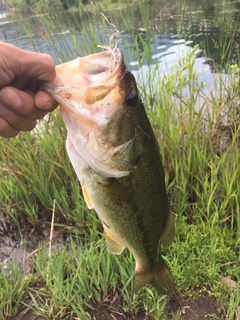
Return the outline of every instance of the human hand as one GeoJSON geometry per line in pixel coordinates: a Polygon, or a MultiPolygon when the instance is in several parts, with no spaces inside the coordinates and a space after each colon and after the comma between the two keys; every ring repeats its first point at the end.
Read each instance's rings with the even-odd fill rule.
{"type": "Polygon", "coordinates": [[[46,93],[42,91],[38,91],[38,86],[35,80],[42,80],[51,82],[57,84],[58,80],[53,59],[49,55],[26,51],[12,45],[0,41],[0,127],[0,136],[7,138],[14,137],[21,131],[30,131],[37,125],[37,119],[43,118],[48,112],[52,111],[57,107],[57,103],[46,93]]]}

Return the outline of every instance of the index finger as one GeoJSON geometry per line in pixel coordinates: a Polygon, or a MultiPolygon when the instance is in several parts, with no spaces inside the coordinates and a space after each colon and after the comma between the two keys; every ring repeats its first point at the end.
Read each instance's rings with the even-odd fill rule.
{"type": "Polygon", "coordinates": [[[1,69],[3,77],[0,81],[0,85],[6,85],[8,84],[17,77],[23,75],[32,78],[51,82],[55,80],[56,74],[55,66],[53,58],[50,55],[46,54],[39,53],[27,51],[10,44],[0,42],[0,51],[1,69]],[[11,54],[8,53],[11,52],[11,54]]]}
{"type": "Polygon", "coordinates": [[[22,71],[21,69],[21,74],[34,78],[38,80],[42,80],[52,82],[54,81],[56,77],[56,73],[55,66],[53,58],[49,55],[40,53],[30,52],[26,51],[26,53],[21,65],[22,71]]]}

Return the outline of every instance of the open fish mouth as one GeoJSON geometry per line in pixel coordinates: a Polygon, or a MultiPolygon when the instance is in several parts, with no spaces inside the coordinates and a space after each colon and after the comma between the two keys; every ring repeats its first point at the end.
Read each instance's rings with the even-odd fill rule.
{"type": "MultiPolygon", "coordinates": [[[[57,66],[56,71],[63,85],[55,85],[47,82],[41,81],[39,83],[40,88],[50,94],[54,100],[58,102],[60,106],[60,112],[68,128],[69,113],[78,118],[78,123],[84,130],[84,124],[87,126],[94,126],[94,123],[101,123],[107,119],[111,118],[117,111],[121,103],[121,96],[119,95],[118,88],[126,72],[126,67],[124,63],[123,56],[119,49],[116,48],[84,57],[80,57],[76,59],[57,66]]],[[[89,133],[87,128],[83,134],[87,137],[89,133]]]]}
{"type": "MultiPolygon", "coordinates": [[[[119,84],[126,68],[123,60],[123,56],[120,50],[116,48],[112,49],[107,49],[109,50],[84,57],[80,57],[76,59],[57,66],[56,70],[63,84],[67,83],[67,85],[56,85],[42,81],[39,82],[39,87],[48,92],[62,107],[63,100],[85,101],[87,104],[91,104],[99,100],[101,100],[110,92],[112,88],[119,84]]],[[[73,107],[77,107],[75,103],[73,107]]],[[[65,107],[70,107],[69,104],[65,107]]]]}

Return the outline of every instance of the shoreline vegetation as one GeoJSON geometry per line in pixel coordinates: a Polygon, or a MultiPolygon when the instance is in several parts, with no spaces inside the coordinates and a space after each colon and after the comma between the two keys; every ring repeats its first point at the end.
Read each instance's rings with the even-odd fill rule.
{"type": "Polygon", "coordinates": [[[53,1],[49,0],[41,0],[37,1],[33,0],[21,0],[23,1],[15,0],[4,0],[4,8],[7,10],[9,19],[10,18],[28,17],[32,15],[45,14],[45,13],[50,14],[53,12],[64,10],[63,11],[75,12],[78,11],[96,11],[116,9],[120,9],[134,4],[138,2],[138,0],[122,0],[124,1],[116,0],[102,0],[98,1],[82,0],[57,0],[53,1]]]}
{"type": "MultiPolygon", "coordinates": [[[[139,84],[139,90],[159,144],[165,171],[165,178],[172,211],[175,215],[176,234],[172,246],[162,253],[172,272],[178,291],[170,297],[158,296],[153,287],[147,286],[136,295],[132,294],[134,266],[134,259],[126,249],[119,257],[107,252],[101,224],[94,212],[88,209],[83,199],[79,183],[67,156],[65,148],[66,129],[57,109],[41,122],[33,133],[22,133],[11,139],[0,139],[0,320],[95,320],[153,320],[240,320],[240,112],[239,100],[240,76],[239,58],[233,49],[238,45],[239,20],[233,21],[230,16],[229,2],[225,1],[218,22],[224,32],[214,39],[221,61],[211,57],[205,62],[210,64],[216,77],[214,89],[207,96],[204,92],[205,83],[199,79],[199,70],[194,69],[199,50],[199,44],[194,45],[191,51],[182,53],[168,74],[162,74],[159,82],[153,82],[159,72],[158,66],[148,75],[147,86],[139,84]],[[201,95],[202,103],[199,109],[195,110],[196,100],[201,95]],[[187,88],[189,96],[183,94],[187,88]]],[[[132,6],[139,5],[137,33],[133,39],[134,49],[128,43],[129,51],[136,50],[139,66],[145,61],[151,63],[152,54],[150,48],[152,34],[147,30],[157,24],[150,5],[143,1],[136,1],[132,6]],[[145,29],[146,33],[140,33],[139,28],[145,29]]],[[[64,16],[73,39],[77,42],[77,33],[83,33],[84,53],[95,52],[98,42],[91,17],[81,25],[85,10],[91,5],[68,1],[68,11],[77,11],[76,15],[71,16],[76,26],[71,26],[69,16],[64,16]],[[87,47],[85,36],[91,39],[91,46],[87,47]]],[[[46,5],[48,20],[38,20],[47,35],[57,31],[58,7],[51,6],[52,0],[33,1],[35,14],[46,5]]],[[[14,9],[30,37],[34,24],[29,23],[22,12],[33,13],[32,0],[6,0],[8,7],[18,6],[26,8],[21,12],[14,9]]],[[[69,54],[69,43],[48,37],[50,44],[68,60],[69,54]]],[[[179,8],[172,7],[171,13],[182,31],[186,15],[178,16],[179,8]]],[[[133,30],[132,18],[122,15],[121,19],[126,29],[133,30]]],[[[164,11],[170,17],[169,7],[161,7],[159,29],[164,20],[164,11]]],[[[99,5],[107,4],[117,5],[121,1],[98,1],[99,5]]],[[[55,4],[63,6],[64,1],[55,4]]],[[[187,17],[192,24],[191,16],[187,17]]]]}

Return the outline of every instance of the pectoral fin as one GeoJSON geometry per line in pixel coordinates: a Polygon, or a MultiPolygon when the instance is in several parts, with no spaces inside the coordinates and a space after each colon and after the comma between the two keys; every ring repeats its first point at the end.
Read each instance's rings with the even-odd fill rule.
{"type": "Polygon", "coordinates": [[[119,203],[118,202],[127,204],[128,207],[131,207],[130,211],[131,209],[132,211],[133,207],[132,199],[128,191],[118,180],[113,178],[111,179],[110,179],[108,184],[102,184],[102,187],[105,192],[106,196],[112,197],[113,194],[114,196],[114,198],[117,203],[119,203]]]}

